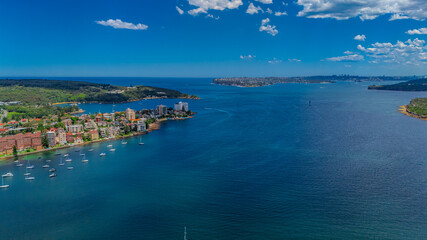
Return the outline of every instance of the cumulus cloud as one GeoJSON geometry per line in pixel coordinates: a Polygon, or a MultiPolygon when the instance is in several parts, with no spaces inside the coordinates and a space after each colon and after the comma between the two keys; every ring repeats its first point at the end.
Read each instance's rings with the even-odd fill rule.
{"type": "Polygon", "coordinates": [[[180,8],[177,6],[176,5],[176,9],[180,15],[184,14],[184,11],[180,8]]]}
{"type": "Polygon", "coordinates": [[[273,0],[255,0],[264,4],[272,4],[273,2],[273,0]]]}
{"type": "Polygon", "coordinates": [[[207,14],[207,11],[202,8],[195,8],[197,9],[192,9],[188,11],[188,15],[189,14],[193,16],[196,16],[200,14],[200,13],[204,13],[207,14]]]}
{"type": "Polygon", "coordinates": [[[148,26],[140,23],[136,24],[125,22],[119,19],[113,20],[114,19],[110,19],[106,21],[95,21],[96,23],[104,26],[108,26],[112,27],[116,29],[121,29],[140,30],[144,30],[148,29],[148,26]]]}
{"type": "Polygon", "coordinates": [[[344,54],[346,55],[342,56],[328,58],[326,59],[327,61],[340,62],[353,62],[360,61],[364,60],[364,56],[360,55],[359,54],[348,51],[344,52],[344,54]]]}
{"type": "Polygon", "coordinates": [[[260,32],[264,31],[273,36],[277,35],[279,33],[277,29],[276,30],[276,26],[272,25],[269,24],[270,20],[269,18],[265,18],[267,19],[263,19],[261,25],[259,29],[260,32]]]}
{"type": "Polygon", "coordinates": [[[282,60],[275,58],[271,59],[273,60],[268,60],[269,65],[270,64],[275,64],[283,62],[282,61],[282,60]]]}
{"type": "Polygon", "coordinates": [[[389,20],[407,19],[408,18],[418,20],[423,20],[427,18],[427,1],[423,0],[298,0],[296,3],[304,8],[298,13],[298,16],[304,16],[310,18],[332,18],[340,20],[350,19],[348,18],[358,17],[362,20],[369,20],[377,18],[379,16],[387,14],[393,14],[389,20]]]}
{"type": "Polygon", "coordinates": [[[245,60],[251,60],[257,57],[254,55],[240,55],[240,59],[245,60]]]}
{"type": "Polygon", "coordinates": [[[203,9],[204,11],[213,10],[219,10],[221,11],[227,9],[235,9],[242,5],[243,5],[242,0],[188,0],[188,3],[193,6],[203,9]]]}
{"type": "Polygon", "coordinates": [[[373,63],[385,62],[388,63],[411,64],[416,64],[427,63],[427,47],[424,40],[420,40],[416,37],[414,40],[408,39],[406,42],[398,41],[394,44],[388,42],[382,43],[374,43],[369,47],[365,47],[361,45],[357,46],[358,50],[366,54],[370,59],[371,57],[373,63]]]}
{"type": "Polygon", "coordinates": [[[246,13],[251,14],[251,15],[256,14],[260,11],[263,12],[262,8],[258,7],[260,6],[255,7],[253,3],[250,3],[247,10],[246,9],[246,13]]]}
{"type": "Polygon", "coordinates": [[[412,35],[416,35],[415,34],[419,35],[423,34],[427,34],[427,28],[422,28],[418,29],[409,30],[405,33],[412,35]]]}
{"type": "Polygon", "coordinates": [[[365,41],[366,40],[366,36],[362,34],[363,35],[356,35],[354,38],[354,40],[361,41],[365,41]]]}
{"type": "Polygon", "coordinates": [[[281,12],[275,12],[275,14],[273,15],[278,16],[282,16],[287,15],[287,12],[285,11],[281,12]]]}
{"type": "Polygon", "coordinates": [[[301,60],[299,59],[288,59],[289,62],[301,62],[301,60]]]}

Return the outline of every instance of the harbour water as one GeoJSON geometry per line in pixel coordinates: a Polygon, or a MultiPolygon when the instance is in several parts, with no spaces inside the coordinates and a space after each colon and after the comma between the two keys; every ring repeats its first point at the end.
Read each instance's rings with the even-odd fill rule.
{"type": "MultiPolygon", "coordinates": [[[[397,111],[399,105],[407,104],[413,97],[427,97],[427,93],[376,91],[367,90],[368,83],[341,82],[334,84],[291,84],[254,88],[242,88],[212,85],[210,79],[84,78],[71,80],[83,80],[128,86],[141,84],[176,89],[186,93],[198,95],[202,100],[189,100],[191,110],[197,112],[195,118],[182,121],[168,121],[158,130],[142,137],[144,145],[139,145],[140,137],[127,139],[128,144],[122,144],[119,140],[60,150],[61,154],[69,153],[74,162],[65,164],[75,166],[72,171],[58,165],[60,157],[53,152],[26,156],[21,161],[31,160],[36,168],[31,171],[36,180],[28,181],[24,180],[25,166],[16,168],[12,160],[0,163],[0,173],[13,172],[15,176],[4,180],[11,188],[0,190],[0,239],[182,239],[186,225],[188,239],[427,239],[427,122],[406,116],[397,111]],[[57,178],[49,178],[49,170],[41,167],[47,159],[53,160],[49,164],[57,169],[57,178]],[[81,152],[86,154],[89,163],[81,163],[81,152]],[[115,152],[108,152],[108,144],[114,145],[115,152]],[[106,152],[105,158],[98,155],[102,152],[106,152]]],[[[112,105],[90,104],[80,105],[88,112],[122,111],[129,107],[134,109],[153,108],[161,103],[170,106],[178,100],[152,100],[112,105]]]]}

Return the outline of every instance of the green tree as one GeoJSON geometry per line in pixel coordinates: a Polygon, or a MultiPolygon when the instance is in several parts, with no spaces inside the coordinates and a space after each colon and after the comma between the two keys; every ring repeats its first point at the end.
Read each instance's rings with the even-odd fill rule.
{"type": "Polygon", "coordinates": [[[48,139],[46,134],[45,131],[42,135],[42,143],[43,147],[47,148],[48,147],[49,147],[48,139]]]}
{"type": "Polygon", "coordinates": [[[13,149],[13,155],[16,157],[18,154],[16,146],[14,144],[13,149]]]}

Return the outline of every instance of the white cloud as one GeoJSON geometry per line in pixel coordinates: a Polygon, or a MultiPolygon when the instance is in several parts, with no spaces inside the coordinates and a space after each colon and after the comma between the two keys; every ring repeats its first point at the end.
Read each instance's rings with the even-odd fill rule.
{"type": "Polygon", "coordinates": [[[301,60],[299,59],[288,59],[289,62],[301,62],[301,60]]]}
{"type": "Polygon", "coordinates": [[[255,7],[253,3],[250,3],[247,10],[246,9],[246,13],[251,14],[251,15],[256,14],[260,11],[263,12],[262,8],[258,7],[260,6],[255,7]]]}
{"type": "Polygon", "coordinates": [[[216,17],[211,14],[206,15],[207,18],[211,18],[217,20],[221,19],[219,18],[221,17],[217,16],[216,17]]]}
{"type": "Polygon", "coordinates": [[[176,9],[180,15],[184,14],[184,11],[180,8],[177,6],[176,5],[176,9]]]}
{"type": "Polygon", "coordinates": [[[356,53],[354,53],[350,51],[347,51],[343,53],[346,55],[342,56],[328,58],[326,59],[327,61],[340,62],[353,62],[360,61],[364,60],[364,56],[360,55],[356,53]]]}
{"type": "Polygon", "coordinates": [[[197,9],[192,9],[188,11],[188,15],[189,14],[193,16],[196,16],[200,14],[200,13],[204,13],[207,14],[207,11],[202,8],[195,8],[197,9]]]}
{"type": "Polygon", "coordinates": [[[423,34],[427,34],[427,28],[422,28],[418,29],[409,30],[405,33],[412,35],[416,34],[419,35],[423,34]]]}
{"type": "Polygon", "coordinates": [[[384,43],[378,43],[371,44],[371,46],[366,48],[361,45],[357,46],[358,50],[366,54],[370,59],[371,57],[373,63],[385,62],[388,63],[411,64],[416,64],[427,63],[427,47],[424,40],[420,40],[416,37],[414,40],[408,39],[406,42],[398,41],[394,44],[388,42],[384,43]]]}
{"type": "Polygon", "coordinates": [[[365,41],[366,40],[366,36],[362,34],[363,35],[356,35],[354,38],[354,40],[361,41],[365,41]]]}
{"type": "Polygon", "coordinates": [[[273,2],[273,0],[255,0],[264,4],[272,4],[273,2]]]}
{"type": "Polygon", "coordinates": [[[349,19],[349,18],[358,17],[362,20],[369,20],[377,18],[379,16],[387,14],[393,14],[389,20],[406,19],[408,18],[418,20],[423,20],[427,18],[427,0],[298,0],[296,3],[304,8],[298,13],[298,16],[304,16],[310,18],[332,18],[340,20],[349,19]]]}
{"type": "Polygon", "coordinates": [[[272,25],[269,24],[270,20],[269,18],[265,18],[267,19],[263,19],[261,25],[259,29],[260,32],[264,31],[273,36],[277,35],[279,33],[277,29],[276,30],[276,26],[272,25]]]}
{"type": "Polygon", "coordinates": [[[110,19],[106,21],[95,21],[96,23],[104,26],[108,26],[112,27],[116,29],[121,29],[140,30],[144,30],[148,29],[148,26],[140,23],[136,24],[125,22],[119,19],[113,20],[114,19],[110,19]]]}
{"type": "Polygon", "coordinates": [[[188,0],[188,3],[193,6],[195,6],[204,10],[207,11],[211,9],[214,10],[219,10],[221,11],[227,9],[235,9],[242,5],[243,5],[242,0],[188,0]]]}
{"type": "Polygon", "coordinates": [[[282,61],[282,60],[275,58],[272,59],[274,60],[268,60],[269,65],[270,64],[275,64],[283,62],[282,61]]]}
{"type": "Polygon", "coordinates": [[[267,8],[266,13],[271,14],[274,12],[269,8],[267,8]]]}
{"type": "Polygon", "coordinates": [[[240,55],[240,59],[245,60],[251,60],[257,57],[254,55],[240,55]]]}
{"type": "Polygon", "coordinates": [[[278,16],[282,16],[287,15],[287,12],[283,11],[284,12],[275,12],[275,14],[273,15],[278,16]]]}

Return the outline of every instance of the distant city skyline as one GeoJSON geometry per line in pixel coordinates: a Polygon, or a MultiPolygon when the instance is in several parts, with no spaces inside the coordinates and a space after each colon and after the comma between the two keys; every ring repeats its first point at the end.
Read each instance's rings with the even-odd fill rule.
{"type": "Polygon", "coordinates": [[[343,74],[362,75],[427,75],[427,24],[427,2],[423,0],[381,0],[377,1],[361,0],[279,0],[178,0],[150,1],[146,0],[114,1],[83,1],[61,2],[48,0],[36,1],[0,1],[0,76],[5,77],[108,77],[173,77],[294,76],[343,74]]]}

